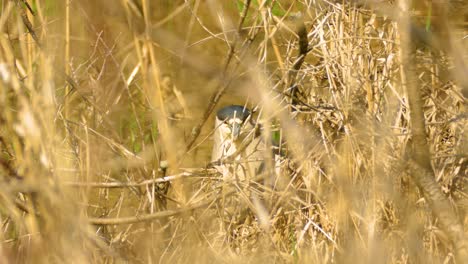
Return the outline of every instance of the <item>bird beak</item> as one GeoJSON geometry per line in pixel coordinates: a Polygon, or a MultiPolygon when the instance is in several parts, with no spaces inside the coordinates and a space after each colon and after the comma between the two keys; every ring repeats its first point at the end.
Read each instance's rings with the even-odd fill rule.
{"type": "Polygon", "coordinates": [[[232,138],[234,141],[237,140],[240,134],[241,128],[240,124],[236,123],[235,122],[232,126],[231,132],[232,134],[232,138]]]}

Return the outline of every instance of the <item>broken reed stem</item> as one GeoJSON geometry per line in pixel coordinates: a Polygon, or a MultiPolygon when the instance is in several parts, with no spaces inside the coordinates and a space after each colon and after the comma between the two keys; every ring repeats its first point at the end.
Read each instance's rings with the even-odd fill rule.
{"type": "Polygon", "coordinates": [[[434,174],[432,170],[424,167],[417,163],[416,161],[410,160],[407,165],[411,172],[411,176],[417,184],[424,192],[424,196],[431,208],[433,212],[439,219],[443,228],[452,242],[458,259],[461,260],[468,260],[468,243],[464,234],[464,230],[456,214],[453,210],[451,204],[443,193],[438,185],[434,180],[434,174]]]}
{"type": "Polygon", "coordinates": [[[157,219],[165,218],[167,217],[174,216],[186,213],[195,209],[209,205],[209,204],[213,202],[205,202],[183,208],[175,210],[168,210],[156,212],[156,213],[140,215],[130,217],[110,218],[88,218],[88,222],[91,224],[100,225],[112,225],[131,224],[135,223],[151,221],[157,219]]]}
{"type": "MultiPolygon", "coordinates": [[[[193,210],[207,206],[209,208],[213,204],[219,201],[218,197],[214,197],[208,201],[202,202],[182,208],[175,210],[167,210],[161,211],[154,213],[128,217],[108,218],[88,218],[88,222],[91,224],[102,225],[113,225],[130,224],[142,222],[145,222],[177,215],[183,214],[193,210]]],[[[223,195],[225,196],[231,196],[237,194],[237,189],[228,192],[223,195]]],[[[257,177],[253,180],[258,180],[264,178],[263,174],[261,177],[257,177]]],[[[224,182],[216,187],[219,188],[225,184],[224,182]]]]}
{"type": "Polygon", "coordinates": [[[230,85],[230,81],[225,81],[227,71],[230,63],[235,53],[235,47],[237,43],[240,38],[240,34],[247,15],[248,11],[250,7],[251,0],[247,0],[242,11],[240,20],[237,29],[237,33],[235,38],[233,42],[230,46],[229,54],[225,63],[222,75],[222,79],[221,85],[210,98],[208,106],[200,122],[193,128],[189,142],[187,145],[186,150],[189,151],[197,139],[201,132],[202,128],[208,119],[219,101],[229,85],[230,85]]]}
{"type": "Polygon", "coordinates": [[[140,182],[66,182],[65,185],[73,187],[78,187],[101,188],[117,188],[136,187],[150,185],[160,183],[164,183],[173,181],[179,179],[184,178],[203,177],[201,176],[210,177],[207,175],[215,175],[217,171],[213,170],[206,170],[206,172],[202,174],[203,173],[197,173],[185,172],[177,174],[154,179],[145,180],[140,182]]]}
{"type": "Polygon", "coordinates": [[[406,7],[406,3],[401,3],[406,11],[399,18],[399,25],[402,47],[402,57],[403,81],[406,86],[408,97],[408,103],[410,110],[410,121],[412,133],[412,153],[414,161],[409,163],[410,175],[417,185],[423,192],[435,216],[437,216],[442,226],[455,248],[457,259],[461,260],[468,259],[468,249],[462,225],[447,199],[440,189],[440,187],[435,180],[435,176],[431,164],[430,149],[427,140],[422,94],[420,90],[422,86],[417,77],[415,64],[417,63],[416,53],[417,47],[411,33],[411,21],[406,7]]]}
{"type": "Polygon", "coordinates": [[[287,89],[291,89],[290,93],[291,97],[291,101],[292,111],[294,111],[294,107],[300,103],[300,99],[298,98],[299,94],[299,88],[296,79],[299,71],[305,59],[308,52],[308,37],[306,27],[304,22],[302,18],[299,18],[299,21],[296,22],[296,31],[299,37],[298,44],[299,45],[298,56],[294,64],[293,65],[292,69],[289,73],[287,79],[287,89]]]}
{"type": "Polygon", "coordinates": [[[34,13],[28,3],[24,1],[20,1],[24,3],[25,5],[25,7],[22,7],[20,2],[17,0],[16,3],[17,4],[19,13],[23,23],[26,27],[29,33],[34,40],[36,44],[40,47],[41,47],[39,39],[37,36],[37,35],[34,30],[34,28],[31,22],[28,18],[27,15],[26,8],[30,11],[33,16],[34,14],[34,13]]]}

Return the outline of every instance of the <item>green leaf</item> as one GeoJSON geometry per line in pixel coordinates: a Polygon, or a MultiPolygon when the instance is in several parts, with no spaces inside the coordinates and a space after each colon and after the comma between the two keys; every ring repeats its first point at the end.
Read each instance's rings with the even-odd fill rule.
{"type": "Polygon", "coordinates": [[[427,32],[430,32],[431,28],[431,21],[432,9],[432,5],[429,5],[428,13],[426,19],[426,24],[425,28],[427,32]]]}
{"type": "Polygon", "coordinates": [[[240,14],[243,10],[245,6],[244,2],[242,0],[238,0],[237,3],[237,7],[240,14]]]}
{"type": "Polygon", "coordinates": [[[279,142],[281,138],[281,136],[280,131],[273,131],[272,134],[272,139],[274,143],[279,143],[279,142]]]}
{"type": "Polygon", "coordinates": [[[278,17],[282,17],[286,15],[286,10],[285,10],[282,8],[281,7],[276,1],[271,8],[272,12],[273,15],[278,17]]]}

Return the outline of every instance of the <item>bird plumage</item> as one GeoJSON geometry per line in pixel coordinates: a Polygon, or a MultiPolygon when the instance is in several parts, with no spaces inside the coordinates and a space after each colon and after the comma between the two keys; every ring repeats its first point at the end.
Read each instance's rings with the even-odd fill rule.
{"type": "Polygon", "coordinates": [[[254,122],[251,111],[243,106],[233,105],[222,108],[217,112],[213,137],[212,164],[223,176],[222,186],[219,199],[219,207],[224,217],[224,229],[229,235],[227,240],[235,240],[240,236],[238,228],[242,229],[243,224],[255,219],[261,224],[268,225],[269,209],[271,205],[267,197],[272,193],[268,189],[273,190],[278,175],[279,165],[279,155],[275,155],[275,151],[266,149],[275,144],[266,144],[259,132],[261,130],[259,124],[254,122]],[[266,169],[274,167],[274,171],[266,169]]]}
{"type": "Polygon", "coordinates": [[[265,148],[265,145],[256,131],[250,110],[242,106],[236,105],[232,105],[223,108],[218,111],[216,117],[214,137],[214,142],[212,154],[212,162],[217,163],[216,168],[222,173],[225,180],[235,179],[244,180],[253,177],[258,174],[261,167],[262,156],[265,148]]]}

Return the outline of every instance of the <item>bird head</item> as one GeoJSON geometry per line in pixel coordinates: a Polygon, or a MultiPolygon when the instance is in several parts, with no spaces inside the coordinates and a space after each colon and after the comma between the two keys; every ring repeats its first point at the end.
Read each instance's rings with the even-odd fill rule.
{"type": "Polygon", "coordinates": [[[236,141],[242,133],[242,128],[247,124],[249,119],[250,119],[251,113],[248,109],[243,106],[237,105],[231,105],[223,108],[218,111],[216,117],[216,126],[222,134],[224,138],[228,138],[232,140],[232,141],[236,141]]]}

